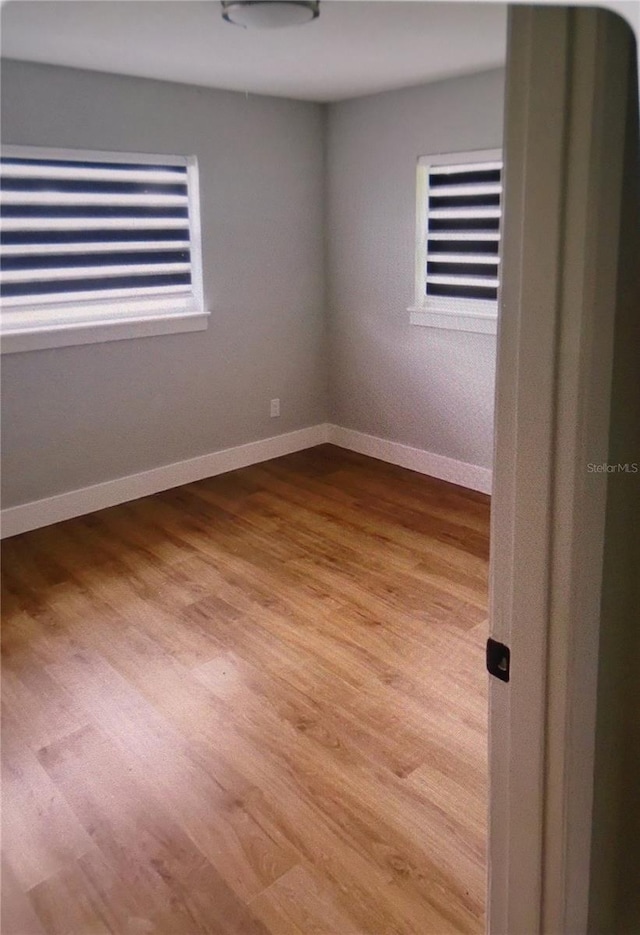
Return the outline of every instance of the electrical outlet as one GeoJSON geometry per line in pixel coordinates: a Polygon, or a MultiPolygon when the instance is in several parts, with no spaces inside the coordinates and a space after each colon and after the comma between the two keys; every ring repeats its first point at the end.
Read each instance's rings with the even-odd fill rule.
{"type": "Polygon", "coordinates": [[[270,417],[280,417],[280,399],[276,398],[271,400],[270,405],[270,417]]]}

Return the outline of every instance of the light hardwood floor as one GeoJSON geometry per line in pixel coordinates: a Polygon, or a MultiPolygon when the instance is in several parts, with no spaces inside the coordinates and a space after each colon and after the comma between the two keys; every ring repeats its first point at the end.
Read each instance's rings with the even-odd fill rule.
{"type": "Polygon", "coordinates": [[[320,447],[13,538],[3,546],[3,935],[117,933],[179,935],[429,935],[483,932],[486,783],[486,679],[483,660],[487,608],[488,498],[330,446],[320,447]]]}

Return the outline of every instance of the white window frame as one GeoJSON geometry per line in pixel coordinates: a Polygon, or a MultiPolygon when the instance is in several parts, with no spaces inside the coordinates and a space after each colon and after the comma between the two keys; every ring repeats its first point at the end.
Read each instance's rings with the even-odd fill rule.
{"type": "Polygon", "coordinates": [[[117,152],[15,145],[2,145],[2,155],[6,157],[98,161],[186,166],[189,210],[191,280],[193,300],[176,302],[171,296],[115,299],[109,301],[69,300],[56,302],[36,303],[31,311],[26,312],[24,303],[12,305],[10,298],[2,300],[0,323],[0,349],[3,354],[167,334],[206,330],[209,313],[204,304],[198,163],[196,156],[117,152]]]}
{"type": "Polygon", "coordinates": [[[503,161],[503,152],[500,148],[462,152],[419,156],[417,170],[417,186],[415,286],[414,304],[408,308],[411,324],[424,326],[491,334],[497,334],[498,303],[485,300],[426,296],[426,266],[427,262],[429,173],[432,166],[503,161]]]}

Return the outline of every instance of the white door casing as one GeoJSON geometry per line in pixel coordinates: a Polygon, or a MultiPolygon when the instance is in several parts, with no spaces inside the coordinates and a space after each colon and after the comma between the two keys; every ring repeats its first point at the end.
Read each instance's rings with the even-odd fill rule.
{"type": "Polygon", "coordinates": [[[511,647],[511,682],[490,681],[490,813],[488,930],[494,935],[586,932],[587,917],[599,616],[607,475],[587,472],[587,464],[606,461],[623,157],[629,32],[620,19],[599,10],[517,6],[510,10],[505,127],[505,204],[503,238],[503,278],[498,343],[491,569],[491,635],[511,647]]]}

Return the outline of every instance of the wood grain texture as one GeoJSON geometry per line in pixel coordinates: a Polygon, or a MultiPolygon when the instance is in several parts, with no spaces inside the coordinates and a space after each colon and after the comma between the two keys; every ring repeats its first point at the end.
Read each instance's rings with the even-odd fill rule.
{"type": "Polygon", "coordinates": [[[9,539],[3,545],[3,935],[86,935],[90,933],[185,935],[437,935],[451,932],[480,933],[484,929],[486,772],[486,680],[483,663],[487,600],[488,500],[485,496],[326,445],[9,539]]]}

